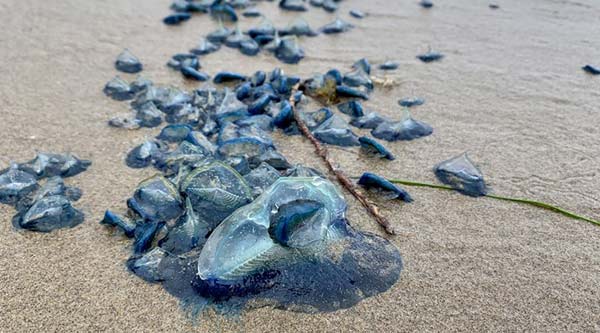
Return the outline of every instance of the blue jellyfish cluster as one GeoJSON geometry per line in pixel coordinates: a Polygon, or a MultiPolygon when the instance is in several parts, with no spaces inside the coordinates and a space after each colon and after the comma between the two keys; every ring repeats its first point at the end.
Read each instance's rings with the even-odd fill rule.
{"type": "Polygon", "coordinates": [[[39,153],[33,160],[23,163],[14,163],[7,169],[0,172],[0,203],[11,205],[16,209],[17,213],[13,218],[13,224],[16,228],[42,232],[49,232],[56,229],[73,227],[83,222],[84,214],[72,205],[73,201],[78,201],[82,195],[81,189],[65,185],[63,178],[72,177],[86,170],[91,165],[90,161],[80,159],[71,154],[39,153]]]}
{"type": "MultiPolygon", "coordinates": [[[[218,51],[222,45],[239,50],[244,55],[253,56],[263,51],[271,53],[281,62],[289,64],[296,64],[304,58],[305,54],[299,43],[300,39],[304,37],[316,37],[319,33],[334,34],[349,31],[354,25],[338,18],[317,30],[312,29],[305,20],[299,17],[283,28],[277,28],[259,12],[254,1],[226,0],[197,1],[177,0],[172,3],[171,8],[174,12],[162,21],[167,25],[177,25],[191,18],[193,13],[205,13],[218,20],[219,28],[205,36],[197,46],[191,49],[189,54],[177,54],[169,61],[168,65],[180,71],[188,78],[203,81],[207,80],[208,76],[197,73],[199,63],[193,63],[194,66],[189,66],[176,57],[196,58],[218,51]],[[240,18],[237,11],[243,11],[241,15],[248,18],[263,17],[262,21],[257,25],[243,32],[236,26],[228,27],[223,24],[231,23],[236,24],[240,18]]],[[[278,7],[283,10],[299,12],[308,12],[307,2],[300,0],[281,0],[278,7]]],[[[337,11],[339,1],[325,0],[323,1],[310,1],[310,5],[322,8],[331,13],[337,11]]],[[[363,18],[366,14],[353,10],[350,15],[356,18],[363,18]]]]}

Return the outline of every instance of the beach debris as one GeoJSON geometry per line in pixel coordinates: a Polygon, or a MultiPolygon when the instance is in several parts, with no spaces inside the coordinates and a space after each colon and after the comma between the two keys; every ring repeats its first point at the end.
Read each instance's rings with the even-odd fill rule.
{"type": "Polygon", "coordinates": [[[115,62],[115,66],[117,70],[127,73],[137,73],[143,70],[143,66],[139,59],[132,54],[128,49],[124,49],[124,51],[119,54],[115,62]]]}
{"type": "Polygon", "coordinates": [[[387,61],[379,65],[379,69],[387,71],[395,70],[399,67],[399,63],[397,62],[391,61],[387,61]]]}
{"type": "Polygon", "coordinates": [[[399,100],[398,103],[399,105],[403,107],[410,108],[415,106],[419,106],[425,103],[425,100],[421,98],[415,97],[411,97],[409,98],[404,98],[399,100]]]}
{"type": "Polygon", "coordinates": [[[600,68],[592,65],[586,65],[581,68],[585,71],[585,72],[594,75],[600,75],[600,68]]]}
{"type": "Polygon", "coordinates": [[[433,130],[431,126],[423,122],[413,119],[406,108],[403,112],[403,116],[400,121],[390,122],[383,122],[370,132],[376,138],[389,141],[406,140],[411,140],[432,134],[433,130]]]}
{"type": "Polygon", "coordinates": [[[423,54],[417,55],[418,59],[425,63],[436,62],[434,61],[439,61],[444,58],[444,55],[438,52],[432,51],[428,51],[428,52],[423,54]]]}
{"type": "Polygon", "coordinates": [[[359,138],[360,147],[369,154],[390,160],[394,160],[395,158],[391,152],[380,143],[373,139],[369,137],[364,136],[359,138]]]}
{"type": "Polygon", "coordinates": [[[442,162],[435,166],[434,171],[437,178],[443,183],[451,186],[462,193],[474,197],[486,195],[487,189],[481,171],[473,164],[466,152],[450,159],[442,162]]]}
{"type": "Polygon", "coordinates": [[[379,191],[383,193],[387,199],[397,199],[401,200],[405,202],[412,202],[413,200],[407,191],[394,184],[382,177],[372,173],[366,172],[359,178],[358,184],[362,186],[367,189],[371,189],[379,191]]]}
{"type": "Polygon", "coordinates": [[[368,15],[364,12],[359,10],[353,9],[354,10],[350,10],[349,14],[355,18],[362,19],[368,15]]]}

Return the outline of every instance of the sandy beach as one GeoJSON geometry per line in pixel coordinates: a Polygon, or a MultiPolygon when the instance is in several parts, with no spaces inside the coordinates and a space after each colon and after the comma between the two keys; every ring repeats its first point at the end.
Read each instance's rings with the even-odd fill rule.
{"type": "MultiPolygon", "coordinates": [[[[79,227],[42,234],[15,230],[11,224],[14,208],[0,205],[0,332],[124,332],[383,332],[472,331],[600,332],[600,227],[535,208],[483,198],[475,199],[452,192],[421,188],[407,188],[415,199],[412,204],[378,201],[400,234],[390,239],[402,253],[406,265],[399,281],[388,291],[348,309],[331,313],[305,314],[264,308],[245,312],[237,321],[210,312],[194,319],[159,285],[150,285],[128,272],[124,264],[130,253],[129,241],[98,224],[106,208],[121,211],[139,181],[155,173],[153,169],[133,170],[122,162],[129,148],[158,133],[159,129],[123,130],[108,127],[107,119],[127,112],[127,105],[104,97],[101,87],[116,74],[114,59],[124,47],[133,51],[145,65],[143,74],[155,82],[192,88],[198,87],[164,65],[172,54],[186,51],[217,26],[208,16],[199,16],[178,27],[163,26],[161,19],[169,13],[169,0],[38,1],[32,0],[3,0],[0,5],[0,168],[32,158],[36,152],[70,152],[94,162],[90,170],[66,181],[85,192],[79,203],[87,217],[79,227]]],[[[402,84],[389,89],[377,89],[365,106],[393,119],[401,116],[398,98],[420,95],[427,103],[413,110],[413,116],[434,126],[434,135],[417,140],[387,144],[398,158],[392,162],[364,158],[354,150],[331,149],[331,156],[352,176],[369,170],[387,177],[435,182],[432,166],[466,150],[482,170],[493,193],[543,200],[600,220],[600,77],[585,74],[579,67],[589,63],[600,65],[600,3],[593,0],[500,0],[500,10],[488,9],[488,2],[467,0],[443,1],[426,11],[413,0],[341,1],[338,15],[358,26],[349,33],[300,40],[308,56],[298,65],[284,65],[265,53],[251,59],[227,48],[200,59],[204,70],[211,74],[227,69],[249,74],[276,66],[303,77],[335,67],[345,70],[362,56],[377,64],[389,59],[401,62],[399,70],[387,75],[402,84]],[[441,63],[423,64],[414,57],[430,47],[447,55],[441,63]],[[363,20],[349,18],[349,9],[360,9],[371,14],[363,20]]],[[[308,141],[299,136],[290,137],[275,135],[279,150],[292,161],[324,169],[308,141]]],[[[385,236],[360,205],[348,195],[350,223],[356,228],[385,236]]],[[[278,26],[284,26],[299,14],[281,12],[274,3],[260,3],[258,8],[278,26]]],[[[315,28],[333,20],[336,15],[313,9],[302,16],[315,28]]],[[[258,23],[261,19],[243,19],[241,29],[258,23]]]]}

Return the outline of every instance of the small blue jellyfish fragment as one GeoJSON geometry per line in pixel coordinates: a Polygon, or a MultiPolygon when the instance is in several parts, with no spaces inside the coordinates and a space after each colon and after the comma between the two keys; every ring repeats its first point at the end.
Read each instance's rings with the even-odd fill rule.
{"type": "Polygon", "coordinates": [[[276,30],[272,23],[267,20],[263,20],[258,26],[251,28],[247,31],[247,34],[252,38],[256,38],[257,36],[268,35],[275,35],[276,31],[276,30]]]}
{"type": "Polygon", "coordinates": [[[337,105],[337,106],[340,112],[341,112],[352,117],[360,117],[364,116],[364,113],[362,105],[359,101],[355,101],[354,100],[343,103],[337,105]]]}
{"type": "Polygon", "coordinates": [[[129,199],[127,203],[129,207],[147,221],[167,221],[179,217],[183,212],[183,203],[179,192],[172,182],[159,174],[140,183],[137,188],[132,198],[129,199]]]}
{"type": "Polygon", "coordinates": [[[592,65],[585,65],[585,66],[581,68],[587,73],[594,75],[600,75],[600,68],[596,67],[592,65]]]}
{"type": "Polygon", "coordinates": [[[207,13],[209,8],[209,5],[204,2],[193,2],[186,0],[176,0],[171,4],[171,9],[177,12],[200,12],[207,13]]]}
{"type": "Polygon", "coordinates": [[[455,189],[464,194],[475,197],[486,195],[487,189],[481,172],[473,163],[469,158],[466,152],[462,154],[442,162],[435,166],[434,171],[437,178],[443,183],[451,186],[455,189]]]}
{"type": "Polygon", "coordinates": [[[3,171],[0,175],[0,203],[15,205],[21,198],[34,191],[38,188],[37,179],[33,174],[18,169],[18,165],[14,164],[8,169],[3,171]]]}
{"type": "Polygon", "coordinates": [[[220,20],[226,21],[237,22],[238,18],[234,8],[230,4],[220,0],[216,0],[211,4],[210,8],[210,12],[211,16],[220,20]]]}
{"type": "Polygon", "coordinates": [[[417,55],[417,58],[423,62],[428,63],[438,61],[444,58],[444,55],[438,52],[433,51],[429,51],[429,52],[423,54],[417,55]]]}
{"type": "Polygon", "coordinates": [[[244,176],[244,180],[245,179],[252,190],[253,196],[256,197],[261,194],[278,179],[280,178],[279,172],[269,164],[263,161],[258,167],[254,169],[244,176]]]}
{"type": "Polygon", "coordinates": [[[266,163],[278,170],[284,170],[290,168],[291,166],[285,157],[280,153],[274,149],[267,149],[265,152],[258,156],[258,161],[254,164],[266,163]]]}
{"type": "Polygon", "coordinates": [[[163,19],[163,23],[167,25],[177,25],[181,23],[190,19],[192,14],[183,12],[178,12],[180,13],[175,13],[167,16],[163,19]]]}
{"type": "Polygon", "coordinates": [[[119,128],[123,128],[132,130],[139,129],[140,125],[138,120],[132,117],[122,116],[119,116],[109,119],[108,124],[109,126],[119,128]]]}
{"type": "Polygon", "coordinates": [[[302,18],[296,19],[285,28],[279,30],[279,36],[287,36],[289,35],[315,37],[319,33],[310,28],[309,24],[302,18]]]}
{"type": "Polygon", "coordinates": [[[244,82],[237,86],[235,90],[236,92],[236,96],[238,100],[242,101],[251,96],[252,88],[252,83],[250,82],[244,82]]]}
{"type": "Polygon", "coordinates": [[[295,38],[282,38],[278,46],[275,50],[275,57],[281,61],[287,64],[295,64],[304,58],[305,55],[303,49],[300,47],[295,38]]]}
{"type": "Polygon", "coordinates": [[[320,29],[323,33],[327,34],[331,34],[340,33],[346,32],[355,27],[351,24],[344,21],[339,18],[336,19],[336,20],[324,26],[320,29]]]}
{"type": "Polygon", "coordinates": [[[55,176],[68,177],[74,176],[82,172],[86,171],[91,164],[91,161],[80,159],[74,155],[69,153],[65,154],[43,153],[38,153],[34,159],[25,163],[19,164],[18,167],[21,170],[36,176],[38,179],[42,178],[55,176]]]}
{"type": "Polygon", "coordinates": [[[154,103],[146,103],[137,109],[136,114],[136,119],[141,127],[145,127],[152,128],[157,126],[162,123],[162,112],[158,109],[154,103]]]}
{"type": "Polygon", "coordinates": [[[359,138],[359,141],[362,149],[363,149],[369,154],[376,155],[389,160],[394,160],[395,158],[391,152],[380,143],[373,139],[369,137],[364,136],[359,138]]]}
{"type": "Polygon", "coordinates": [[[220,49],[220,44],[218,44],[214,43],[207,39],[205,39],[201,41],[199,45],[192,49],[190,49],[190,53],[192,53],[196,55],[204,55],[212,53],[220,49]]]}
{"type": "Polygon", "coordinates": [[[425,100],[421,98],[415,97],[411,98],[404,98],[399,100],[398,103],[401,106],[405,107],[410,108],[410,107],[419,106],[425,103],[425,100]]]}
{"type": "Polygon", "coordinates": [[[369,62],[366,58],[361,58],[352,65],[352,68],[356,70],[361,70],[365,72],[366,74],[370,75],[371,71],[371,66],[369,62]]]}
{"type": "Polygon", "coordinates": [[[207,40],[213,43],[223,43],[227,38],[227,37],[231,35],[234,31],[225,27],[221,26],[221,27],[214,31],[208,34],[206,37],[207,40]]]}
{"type": "Polygon", "coordinates": [[[251,80],[252,86],[256,87],[260,86],[264,84],[266,79],[266,73],[263,71],[262,71],[258,70],[260,71],[256,71],[251,78],[251,80]]]}
{"type": "Polygon", "coordinates": [[[311,5],[315,7],[322,7],[324,0],[311,0],[309,1],[310,5],[311,5]]]}
{"type": "Polygon", "coordinates": [[[434,5],[432,1],[428,0],[421,0],[419,4],[420,4],[421,7],[426,8],[428,9],[433,7],[434,5]]]}
{"type": "Polygon", "coordinates": [[[286,247],[290,245],[289,242],[291,237],[293,237],[293,233],[299,229],[301,225],[315,216],[324,208],[324,204],[314,200],[298,199],[287,203],[286,203],[278,207],[278,211],[271,217],[271,223],[268,230],[271,238],[286,247]]]}
{"type": "Polygon", "coordinates": [[[184,77],[198,81],[205,81],[209,80],[210,76],[207,74],[203,72],[201,72],[191,67],[181,67],[181,73],[182,73],[184,77]]]}
{"type": "Polygon", "coordinates": [[[129,84],[118,76],[116,76],[107,83],[102,91],[108,96],[115,100],[120,101],[128,100],[134,98],[135,94],[132,90],[129,84]]]}
{"type": "Polygon", "coordinates": [[[151,86],[153,85],[152,81],[149,80],[140,75],[138,75],[135,80],[130,83],[130,90],[135,94],[139,93],[146,90],[151,86]]]}
{"type": "Polygon", "coordinates": [[[158,159],[162,156],[163,152],[161,148],[156,142],[152,141],[145,141],[145,142],[134,148],[128,153],[125,161],[127,166],[131,168],[144,168],[150,165],[153,161],[158,159]]]}
{"type": "Polygon", "coordinates": [[[213,82],[218,84],[230,82],[242,81],[246,81],[247,77],[244,75],[239,73],[227,71],[223,71],[216,74],[213,80],[213,82]]]}
{"type": "Polygon", "coordinates": [[[165,224],[165,222],[159,221],[148,221],[148,222],[137,223],[134,235],[133,251],[135,255],[143,253],[150,248],[154,239],[156,235],[159,231],[165,224]]]}
{"type": "Polygon", "coordinates": [[[263,113],[268,105],[269,105],[273,97],[268,94],[266,94],[261,97],[248,106],[248,112],[253,115],[257,115],[263,113]]]}
{"type": "Polygon", "coordinates": [[[360,144],[356,135],[347,126],[346,122],[342,119],[335,115],[333,115],[317,127],[312,133],[317,139],[325,143],[340,146],[357,146],[360,144]]]}
{"type": "Polygon", "coordinates": [[[247,159],[243,156],[231,156],[224,159],[222,159],[222,162],[234,169],[238,173],[243,176],[251,172],[250,166],[247,159]]]}
{"type": "Polygon", "coordinates": [[[177,143],[181,142],[187,138],[192,129],[191,125],[184,124],[172,124],[164,127],[161,131],[157,138],[166,142],[173,143],[177,143]]]}
{"type": "Polygon", "coordinates": [[[196,107],[189,104],[184,104],[181,108],[177,109],[166,114],[165,119],[168,123],[172,124],[181,123],[186,123],[192,125],[200,125],[198,115],[199,113],[196,107]]]}
{"type": "Polygon", "coordinates": [[[84,220],[84,214],[73,206],[67,197],[62,195],[50,195],[42,198],[34,202],[32,206],[26,211],[22,211],[13,218],[13,223],[16,227],[41,232],[48,232],[60,228],[71,228],[81,224],[84,220]]]}
{"type": "Polygon", "coordinates": [[[338,5],[332,0],[324,0],[323,5],[322,3],[322,8],[328,12],[333,13],[331,12],[335,12],[338,8],[338,5]]]}
{"type": "Polygon", "coordinates": [[[489,8],[493,10],[499,9],[500,8],[499,5],[492,3],[490,5],[489,3],[489,8]]]}
{"type": "Polygon", "coordinates": [[[351,87],[350,87],[343,85],[338,85],[336,88],[336,93],[338,97],[359,98],[364,100],[368,100],[369,98],[368,94],[358,89],[351,87]]]}
{"type": "Polygon", "coordinates": [[[258,17],[262,16],[261,12],[256,8],[251,8],[246,10],[241,14],[245,17],[258,17]]]}
{"type": "MultiPolygon", "coordinates": [[[[358,87],[363,86],[369,90],[372,90],[374,86],[372,81],[369,75],[365,70],[361,68],[356,69],[343,75],[343,84],[352,87],[358,87]]],[[[370,66],[369,69],[370,71],[370,66]]]]}
{"type": "Polygon", "coordinates": [[[260,51],[260,47],[257,42],[252,39],[245,39],[240,42],[239,49],[241,53],[249,56],[253,56],[259,53],[260,51]]]}
{"type": "Polygon", "coordinates": [[[172,56],[172,57],[166,65],[176,70],[180,70],[184,67],[189,67],[197,70],[201,67],[198,58],[195,54],[191,53],[179,53],[172,56]]]}
{"type": "Polygon", "coordinates": [[[127,73],[136,73],[142,71],[143,66],[137,57],[135,57],[127,48],[121,53],[119,54],[115,62],[115,66],[117,70],[127,73]]]}
{"type": "Polygon", "coordinates": [[[260,114],[258,115],[254,115],[250,117],[243,119],[238,120],[234,123],[241,127],[252,126],[256,127],[264,131],[272,131],[273,127],[273,119],[271,116],[264,114],[260,114]]]}
{"type": "Polygon", "coordinates": [[[350,124],[353,126],[360,128],[374,129],[382,123],[390,121],[386,118],[381,116],[376,112],[372,112],[368,114],[361,117],[351,119],[350,124]]]}
{"type": "Polygon", "coordinates": [[[371,133],[376,138],[389,141],[406,140],[411,140],[432,134],[433,130],[431,126],[423,122],[415,120],[411,117],[406,108],[402,120],[395,122],[384,122],[377,126],[371,133]]]}
{"type": "Polygon", "coordinates": [[[305,5],[304,6],[304,1],[300,0],[280,0],[279,5],[279,7],[285,10],[294,11],[307,11],[307,9],[305,5]]]}
{"type": "Polygon", "coordinates": [[[325,75],[325,80],[327,80],[329,78],[335,80],[337,86],[342,84],[343,76],[341,72],[339,70],[335,69],[330,69],[325,75]]]}
{"type": "Polygon", "coordinates": [[[389,199],[399,199],[406,202],[412,202],[413,200],[407,191],[394,184],[390,182],[386,179],[378,175],[369,172],[365,172],[359,179],[358,184],[368,189],[372,189],[379,190],[385,192],[389,199]]]}
{"type": "Polygon", "coordinates": [[[232,48],[239,48],[242,41],[249,38],[243,34],[239,28],[237,28],[234,33],[230,35],[226,38],[224,42],[225,46],[232,48]]]}
{"type": "Polygon", "coordinates": [[[379,65],[379,69],[388,71],[391,70],[395,70],[399,67],[399,63],[397,62],[391,61],[387,61],[379,65]]]}
{"type": "Polygon", "coordinates": [[[159,247],[156,247],[142,255],[135,255],[128,259],[126,265],[129,270],[137,276],[150,283],[160,282],[164,280],[160,271],[159,266],[161,262],[167,255],[163,249],[159,247]]]}
{"type": "Polygon", "coordinates": [[[273,118],[273,124],[277,127],[281,129],[285,129],[292,125],[294,119],[293,110],[289,102],[285,100],[281,102],[280,107],[279,113],[273,118]]]}
{"type": "Polygon", "coordinates": [[[118,215],[110,210],[106,210],[103,218],[100,222],[100,224],[111,226],[115,227],[121,230],[128,238],[133,238],[136,227],[135,224],[118,215]]]}
{"type": "Polygon", "coordinates": [[[367,14],[362,11],[354,9],[349,11],[350,15],[354,17],[354,18],[363,19],[367,14]]]}

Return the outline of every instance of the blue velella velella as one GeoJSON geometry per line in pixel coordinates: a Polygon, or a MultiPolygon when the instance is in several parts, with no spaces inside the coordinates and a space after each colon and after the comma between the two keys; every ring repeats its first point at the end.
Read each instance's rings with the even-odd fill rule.
{"type": "Polygon", "coordinates": [[[143,68],[143,66],[139,59],[132,54],[127,48],[123,52],[118,55],[115,64],[116,69],[123,72],[128,73],[135,73],[140,72],[143,68]]]}
{"type": "Polygon", "coordinates": [[[369,172],[365,172],[359,179],[358,184],[368,189],[372,189],[381,192],[390,199],[398,199],[407,202],[412,202],[413,200],[409,193],[403,189],[384,178],[378,175],[369,172]]]}
{"type": "Polygon", "coordinates": [[[442,182],[451,186],[464,194],[475,197],[485,195],[487,191],[486,185],[481,172],[468,157],[467,153],[462,154],[442,162],[435,166],[434,171],[437,178],[442,182]]]}
{"type": "Polygon", "coordinates": [[[411,117],[409,112],[405,109],[403,113],[403,117],[400,121],[392,122],[387,121],[380,124],[371,132],[374,137],[388,141],[407,140],[411,140],[430,135],[434,132],[431,126],[423,122],[416,120],[411,117]]]}

